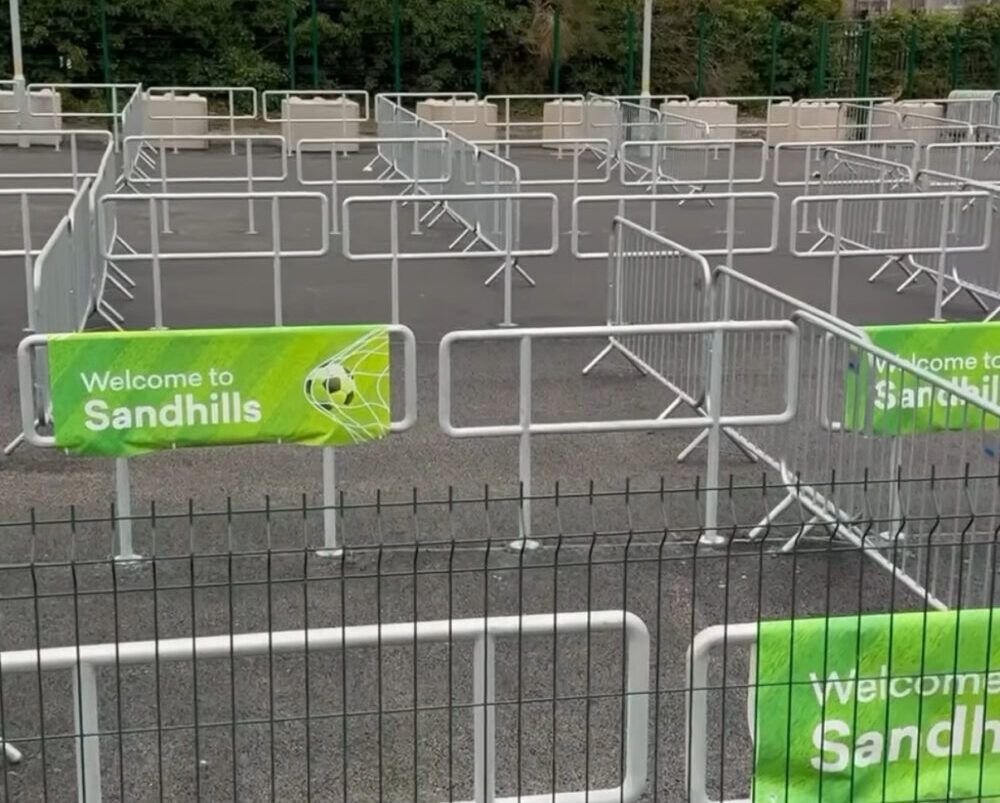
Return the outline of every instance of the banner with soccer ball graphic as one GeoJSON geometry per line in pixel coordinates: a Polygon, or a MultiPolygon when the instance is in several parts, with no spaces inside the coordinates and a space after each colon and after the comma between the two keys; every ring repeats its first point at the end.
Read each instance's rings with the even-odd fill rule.
{"type": "Polygon", "coordinates": [[[123,456],[176,447],[281,442],[320,446],[350,445],[385,437],[390,431],[389,333],[384,326],[313,326],[261,328],[82,333],[51,336],[47,344],[55,445],[78,454],[123,456]]]}

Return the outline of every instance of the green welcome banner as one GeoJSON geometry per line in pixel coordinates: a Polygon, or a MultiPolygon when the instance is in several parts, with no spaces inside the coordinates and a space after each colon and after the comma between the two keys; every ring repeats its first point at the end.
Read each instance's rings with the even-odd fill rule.
{"type": "Polygon", "coordinates": [[[47,343],[55,445],[79,454],[124,456],[173,447],[285,442],[322,446],[350,445],[384,437],[390,430],[389,335],[381,326],[335,326],[85,333],[52,336],[47,343]]]}
{"type": "Polygon", "coordinates": [[[751,696],[755,734],[754,803],[906,803],[943,800],[1000,800],[1000,613],[999,609],[852,616],[839,618],[763,622],[759,627],[756,655],[756,694],[751,696]]]}
{"type": "MultiPolygon", "coordinates": [[[[857,350],[847,366],[844,421],[848,429],[862,430],[868,422],[874,435],[891,435],[931,431],[1000,428],[1000,420],[940,389],[881,359],[857,350]]],[[[1000,323],[923,324],[864,327],[864,331],[875,345],[918,367],[936,374],[962,388],[969,394],[993,404],[1000,404],[1000,323]]]]}

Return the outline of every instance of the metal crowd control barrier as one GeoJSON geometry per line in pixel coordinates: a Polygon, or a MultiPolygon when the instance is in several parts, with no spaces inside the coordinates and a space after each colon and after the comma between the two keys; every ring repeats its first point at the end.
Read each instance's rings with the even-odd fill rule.
{"type": "MultiPolygon", "coordinates": [[[[798,404],[799,338],[797,327],[789,321],[764,321],[742,322],[720,321],[616,326],[530,328],[515,330],[454,331],[444,336],[439,346],[439,423],[445,434],[453,438],[519,437],[519,464],[518,477],[524,498],[519,513],[519,539],[509,545],[516,550],[536,549],[539,543],[531,538],[531,435],[624,432],[694,428],[709,429],[709,451],[705,500],[705,544],[719,545],[727,540],[717,530],[718,516],[719,461],[723,428],[741,426],[765,427],[785,424],[795,418],[798,404]],[[665,339],[676,338],[708,341],[707,394],[715,401],[705,411],[686,418],[672,418],[659,415],[653,418],[540,422],[534,419],[532,409],[532,347],[535,340],[594,338],[619,338],[627,340],[634,337],[665,339]],[[518,424],[462,425],[452,421],[452,348],[458,342],[518,341],[518,424]],[[737,414],[725,414],[723,380],[729,355],[726,345],[727,335],[742,333],[764,333],[783,341],[787,379],[777,385],[783,392],[783,401],[775,406],[772,413],[748,412],[737,414]]],[[[779,361],[772,352],[768,356],[773,367],[779,361]]]]}
{"type": "MultiPolygon", "coordinates": [[[[376,95],[375,112],[377,136],[383,139],[445,139],[445,131],[433,123],[422,119],[384,95],[376,95]]],[[[386,166],[380,174],[379,178],[390,178],[396,175],[401,175],[405,178],[413,178],[406,171],[407,163],[398,161],[396,150],[389,146],[379,146],[377,155],[364,167],[364,172],[371,172],[378,161],[384,162],[386,166]]]]}
{"type": "Polygon", "coordinates": [[[620,179],[623,185],[650,187],[654,195],[659,187],[688,187],[692,193],[701,192],[707,186],[725,186],[731,193],[736,185],[757,185],[763,182],[767,173],[768,147],[764,140],[752,138],[722,140],[660,140],[649,142],[624,142],[620,149],[620,179]],[[739,159],[737,153],[750,153],[746,159],[739,159]],[[637,174],[635,178],[629,178],[630,173],[637,174]]]}
{"type": "MultiPolygon", "coordinates": [[[[331,216],[331,234],[341,234],[340,213],[340,195],[344,188],[363,186],[403,185],[402,193],[419,194],[426,184],[434,189],[450,181],[451,160],[450,155],[451,141],[441,137],[359,137],[355,138],[301,139],[296,143],[296,171],[299,185],[328,187],[331,216]],[[339,153],[344,146],[375,145],[379,152],[388,152],[392,173],[373,178],[342,178],[338,167],[339,153]],[[327,157],[329,166],[329,177],[307,178],[305,164],[311,157],[327,157]]],[[[413,215],[413,234],[420,234],[420,219],[419,202],[415,197],[412,201],[413,215]]]]}
{"type": "MultiPolygon", "coordinates": [[[[38,430],[43,423],[36,416],[38,389],[47,382],[47,365],[40,353],[47,345],[49,334],[28,335],[20,342],[17,353],[18,365],[20,412],[24,438],[31,445],[41,448],[57,448],[55,436],[44,434],[38,430]]],[[[137,557],[133,546],[131,489],[129,457],[115,457],[116,542],[113,550],[115,560],[131,560],[137,557]]],[[[338,536],[335,448],[322,446],[323,524],[324,544],[320,554],[325,557],[339,557],[342,552],[342,534],[338,536]]],[[[392,335],[398,335],[402,342],[404,358],[404,408],[402,418],[390,421],[390,433],[403,432],[413,427],[417,418],[416,339],[411,329],[394,323],[384,328],[392,335]]],[[[281,326],[281,307],[276,312],[276,326],[281,326]]],[[[52,426],[58,428],[57,420],[52,426]]]]}
{"type": "Polygon", "coordinates": [[[1000,142],[962,142],[960,143],[932,143],[924,149],[923,168],[931,171],[975,180],[983,182],[996,183],[1000,182],[1000,142]]]}
{"type": "Polygon", "coordinates": [[[120,143],[122,124],[121,118],[124,108],[128,102],[119,104],[118,91],[125,91],[129,93],[130,98],[137,92],[141,92],[141,84],[132,83],[56,83],[34,83],[27,86],[27,95],[43,90],[48,90],[54,93],[60,90],[76,91],[87,90],[102,93],[106,92],[110,107],[109,111],[97,111],[93,110],[48,112],[27,110],[30,116],[37,117],[58,118],[59,123],[66,118],[110,119],[116,150],[120,143]]]}
{"type": "Polygon", "coordinates": [[[10,219],[20,220],[20,234],[21,246],[14,248],[5,248],[0,251],[0,259],[9,258],[19,258],[23,260],[26,300],[26,325],[29,331],[38,331],[37,308],[34,296],[34,264],[44,250],[44,243],[41,248],[32,241],[31,202],[32,197],[47,198],[65,198],[68,204],[77,195],[76,190],[53,188],[31,189],[0,189],[0,199],[9,198],[17,199],[19,207],[19,215],[10,219]]]}
{"type": "Polygon", "coordinates": [[[266,192],[242,193],[152,193],[140,196],[125,194],[103,196],[99,199],[98,228],[99,255],[104,259],[120,262],[147,262],[151,264],[153,291],[154,328],[164,328],[161,264],[168,261],[271,259],[273,269],[273,290],[275,325],[282,325],[282,261],[288,259],[325,256],[329,250],[329,233],[324,221],[329,219],[328,200],[324,194],[316,192],[266,192]],[[272,245],[270,249],[238,251],[164,251],[161,246],[159,221],[161,204],[165,202],[199,202],[268,201],[270,208],[271,232],[272,245]],[[297,249],[286,249],[282,242],[281,225],[281,201],[305,200],[318,202],[320,243],[313,248],[297,249]],[[110,232],[114,215],[113,208],[118,205],[140,205],[148,210],[150,249],[148,253],[132,249],[125,253],[113,254],[110,232]]]}
{"type": "MultiPolygon", "coordinates": [[[[171,98],[181,93],[187,94],[196,93],[206,97],[208,111],[205,115],[191,114],[155,114],[151,112],[146,117],[150,120],[170,120],[172,139],[177,137],[177,121],[204,121],[209,126],[215,121],[226,121],[230,137],[236,137],[236,121],[252,121],[258,118],[257,90],[253,87],[243,86],[196,86],[152,86],[144,89],[147,100],[159,98],[171,98]],[[226,114],[211,114],[211,95],[224,95],[227,109],[226,114]],[[237,112],[238,106],[245,108],[249,106],[249,112],[237,112]]],[[[236,143],[234,139],[231,144],[231,155],[236,155],[236,143]]]]}
{"type": "Polygon", "coordinates": [[[98,803],[102,798],[102,775],[99,678],[101,668],[121,671],[122,667],[152,665],[159,674],[162,666],[180,662],[194,665],[224,659],[301,655],[306,661],[314,654],[344,653],[367,648],[379,650],[433,644],[472,643],[472,699],[468,706],[473,740],[474,799],[506,803],[571,803],[585,799],[591,803],[637,803],[647,786],[648,751],[650,635],[644,623],[634,614],[621,610],[586,610],[567,612],[386,623],[279,631],[231,632],[227,634],[15,650],[0,652],[0,667],[7,676],[69,673],[72,686],[77,792],[81,803],[98,803]],[[497,797],[497,676],[505,664],[496,657],[497,641],[516,641],[519,650],[523,639],[587,636],[589,662],[591,638],[602,633],[618,634],[623,653],[621,784],[613,788],[564,791],[513,797],[497,797]]]}
{"type": "MultiPolygon", "coordinates": [[[[554,194],[509,192],[493,194],[432,195],[422,197],[423,201],[436,205],[448,206],[457,202],[473,206],[497,207],[496,212],[504,238],[498,245],[487,239],[482,240],[487,250],[438,251],[404,250],[400,243],[400,208],[413,200],[408,196],[362,196],[345,199],[343,206],[343,253],[346,258],[357,261],[390,261],[390,287],[391,321],[396,324],[400,319],[399,276],[399,263],[405,261],[501,257],[503,261],[501,267],[504,284],[504,301],[503,326],[513,326],[512,311],[512,279],[519,258],[533,256],[548,256],[557,253],[559,240],[558,199],[554,194]],[[383,231],[388,227],[390,243],[388,251],[358,251],[356,240],[352,240],[351,216],[354,207],[371,205],[388,206],[388,222],[378,226],[376,230],[383,231]],[[522,202],[546,201],[550,209],[551,233],[546,247],[520,248],[517,229],[519,225],[518,207],[522,202]]],[[[493,211],[487,213],[492,217],[493,211]]]]}
{"type": "Polygon", "coordinates": [[[69,179],[74,190],[78,189],[83,179],[87,177],[93,177],[97,174],[81,169],[79,156],[81,140],[99,139],[108,148],[113,148],[113,141],[110,132],[83,129],[55,130],[6,129],[0,131],[0,138],[27,137],[34,139],[53,138],[53,151],[61,151],[61,143],[64,138],[69,142],[68,152],[69,162],[67,170],[50,170],[27,172],[0,172],[0,182],[5,183],[13,182],[23,187],[26,182],[43,180],[50,181],[69,179]]]}
{"type": "Polygon", "coordinates": [[[146,107],[145,98],[140,85],[135,90],[130,98],[123,108],[121,115],[121,129],[120,133],[121,143],[116,142],[116,150],[120,143],[123,159],[117,184],[118,188],[124,187],[124,177],[138,162],[145,162],[151,169],[154,165],[152,159],[147,155],[140,152],[128,154],[123,145],[123,139],[131,137],[140,136],[145,132],[146,124],[146,107]]]}
{"type": "MultiPolygon", "coordinates": [[[[947,282],[954,285],[942,300],[942,307],[946,306],[957,296],[963,293],[969,297],[984,314],[987,321],[995,319],[1000,310],[1000,271],[997,267],[998,263],[997,250],[1000,246],[1000,240],[995,230],[998,222],[997,205],[1000,201],[1000,187],[995,183],[974,180],[930,170],[922,170],[917,174],[916,187],[923,191],[952,191],[985,192],[990,196],[984,210],[980,210],[987,218],[987,225],[990,230],[990,242],[988,250],[981,256],[975,254],[964,256],[960,254],[950,260],[947,282]]],[[[905,289],[917,275],[926,274],[936,279],[935,267],[924,264],[915,257],[911,257],[908,263],[913,270],[913,276],[900,285],[898,291],[905,289]]],[[[957,235],[957,226],[953,222],[951,235],[957,235]]],[[[969,211],[963,207],[957,211],[963,215],[969,211]]]]}
{"type": "Polygon", "coordinates": [[[838,153],[869,157],[905,165],[915,171],[920,157],[920,148],[914,140],[893,139],[852,141],[847,140],[816,142],[780,142],[773,149],[773,181],[776,186],[797,187],[808,187],[816,183],[823,173],[823,163],[830,148],[838,153]]]}
{"type": "MultiPolygon", "coordinates": [[[[719,232],[726,242],[720,247],[704,247],[697,250],[702,256],[725,256],[730,265],[734,256],[773,253],[777,248],[780,217],[780,200],[774,192],[742,192],[738,193],[699,193],[697,199],[713,204],[719,202],[722,215],[719,232]],[[742,240],[737,237],[742,233],[737,230],[737,207],[744,204],[752,207],[762,202],[769,207],[769,229],[764,233],[767,237],[766,243],[760,241],[761,230],[744,232],[742,240]]],[[[626,218],[629,207],[640,206],[649,209],[649,228],[655,232],[657,228],[657,206],[662,203],[681,205],[692,196],[672,194],[631,194],[627,195],[583,196],[573,200],[571,222],[571,246],[573,255],[579,259],[608,259],[614,250],[583,250],[581,239],[583,234],[580,209],[585,206],[614,204],[618,218],[626,218]]]]}
{"type": "Polygon", "coordinates": [[[949,254],[986,251],[990,245],[991,213],[990,195],[985,192],[908,192],[891,194],[806,196],[793,199],[791,210],[790,251],[796,257],[832,259],[829,312],[836,316],[839,306],[841,260],[846,257],[884,257],[888,258],[871,278],[873,279],[891,263],[903,265],[902,259],[922,255],[936,255],[934,319],[941,320],[949,254]],[[798,219],[808,217],[808,207],[814,207],[816,219],[822,221],[823,240],[805,249],[799,245],[798,219]],[[831,245],[822,249],[822,244],[828,241],[831,245]]]}
{"type": "MultiPolygon", "coordinates": [[[[570,185],[573,189],[573,198],[577,197],[579,186],[587,184],[601,184],[609,182],[611,177],[611,164],[605,159],[597,167],[597,175],[585,176],[581,175],[581,156],[590,152],[607,153],[610,148],[610,140],[595,138],[560,138],[549,137],[540,139],[494,140],[478,140],[473,143],[477,148],[499,155],[498,151],[503,148],[506,160],[510,160],[511,148],[528,148],[532,149],[555,148],[560,157],[567,151],[572,155],[569,177],[555,177],[527,178],[523,177],[524,163],[517,164],[521,172],[520,187],[540,186],[570,185]]],[[[551,160],[546,159],[544,163],[547,169],[551,167],[551,160]]]]}
{"type": "MultiPolygon", "coordinates": [[[[133,187],[146,185],[158,187],[161,194],[169,194],[173,185],[198,184],[245,184],[247,193],[251,195],[255,192],[255,184],[283,183],[288,177],[287,144],[284,137],[276,135],[172,135],[146,135],[126,137],[124,141],[125,167],[124,181],[126,186],[133,187]],[[173,144],[185,141],[203,142],[210,147],[212,143],[230,143],[231,152],[235,153],[236,144],[241,143],[245,154],[245,175],[216,174],[199,172],[192,176],[189,170],[179,177],[168,173],[168,152],[173,144]],[[275,146],[280,156],[279,171],[258,175],[254,167],[261,162],[254,159],[255,145],[259,157],[262,147],[275,146]],[[153,161],[146,160],[146,167],[138,167],[138,160],[129,157],[130,152],[145,152],[153,161]]],[[[253,200],[248,199],[247,208],[248,234],[257,234],[253,200]]],[[[162,234],[172,233],[170,220],[169,201],[163,200],[162,234]]]]}
{"type": "MultiPolygon", "coordinates": [[[[908,165],[834,148],[822,148],[819,154],[819,172],[812,177],[816,180],[804,185],[804,195],[808,197],[838,195],[870,195],[907,192],[913,189],[914,172],[908,165]]],[[[822,213],[832,211],[830,206],[805,207],[801,220],[800,234],[807,235],[813,230],[809,227],[812,222],[820,236],[812,247],[818,248],[832,237],[834,222],[822,219],[822,213]],[[815,213],[811,218],[809,214],[810,209],[815,213]]],[[[858,219],[857,224],[861,229],[855,240],[863,242],[867,231],[883,232],[884,205],[877,204],[873,211],[875,216],[870,220],[858,219]]],[[[888,260],[879,272],[894,261],[888,260]]],[[[846,237],[851,238],[853,232],[846,232],[846,237]]]]}

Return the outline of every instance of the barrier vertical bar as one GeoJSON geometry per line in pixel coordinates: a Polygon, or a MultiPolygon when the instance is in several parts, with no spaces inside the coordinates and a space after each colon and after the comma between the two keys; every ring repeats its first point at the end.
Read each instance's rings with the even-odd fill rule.
{"type": "Polygon", "coordinates": [[[558,7],[553,10],[553,20],[552,45],[553,49],[552,62],[552,90],[554,94],[559,94],[561,52],[561,31],[560,12],[558,7]]]}
{"type": "Polygon", "coordinates": [[[317,0],[310,0],[311,29],[310,38],[313,88],[318,89],[320,85],[318,45],[318,21],[317,0]]]}
{"type": "Polygon", "coordinates": [[[130,477],[130,469],[127,457],[115,457],[115,500],[118,518],[115,534],[116,540],[113,551],[115,560],[120,561],[134,560],[138,556],[134,553],[133,540],[130,477]]]}
{"type": "Polygon", "coordinates": [[[718,532],[718,495],[720,468],[721,427],[724,333],[721,328],[712,333],[709,370],[708,411],[712,421],[708,430],[705,501],[705,533],[698,539],[701,543],[711,546],[718,546],[723,544],[725,540],[718,532]]]}
{"type": "Polygon", "coordinates": [[[323,523],[324,545],[322,550],[318,551],[318,556],[336,558],[342,556],[343,548],[339,542],[337,527],[337,511],[336,470],[335,447],[327,446],[322,448],[323,523]]]}
{"type": "Polygon", "coordinates": [[[77,737],[75,741],[76,762],[78,786],[78,799],[80,803],[102,803],[101,780],[99,722],[96,671],[90,663],[81,662],[73,668],[73,695],[74,721],[77,737]]]}
{"type": "Polygon", "coordinates": [[[393,15],[392,19],[393,45],[394,85],[394,89],[397,93],[402,91],[401,45],[401,17],[400,0],[393,0],[393,15]]]}
{"type": "Polygon", "coordinates": [[[538,548],[539,542],[531,538],[531,504],[532,486],[530,429],[532,421],[532,350],[530,337],[522,337],[519,343],[519,424],[521,428],[518,453],[519,460],[520,508],[520,530],[518,539],[510,543],[510,548],[516,551],[530,551],[538,548]]]}
{"type": "Polygon", "coordinates": [[[331,214],[332,234],[336,235],[340,233],[339,191],[337,186],[338,178],[338,155],[335,143],[331,143],[331,151],[330,155],[331,161],[331,186],[330,190],[331,204],[331,214]]]}
{"type": "Polygon", "coordinates": [[[475,15],[475,75],[474,79],[475,91],[477,97],[482,97],[483,93],[482,81],[483,77],[483,47],[484,29],[483,8],[481,4],[476,6],[475,15]]]}
{"type": "Polygon", "coordinates": [[[473,653],[473,716],[474,738],[474,803],[492,803],[495,799],[495,779],[496,767],[495,744],[495,638],[484,631],[484,633],[475,639],[473,653]]]}
{"type": "Polygon", "coordinates": [[[396,202],[391,202],[390,207],[390,251],[391,255],[390,278],[391,314],[391,323],[396,324],[400,323],[399,314],[399,260],[398,207],[396,202]]]}
{"type": "Polygon", "coordinates": [[[933,322],[943,322],[943,299],[945,276],[947,265],[947,258],[948,232],[950,220],[951,202],[944,198],[942,202],[941,228],[939,233],[938,260],[935,284],[935,297],[933,322]]]}
{"type": "Polygon", "coordinates": [[[24,251],[25,285],[27,313],[27,330],[32,333],[37,331],[36,308],[34,300],[33,261],[30,216],[30,210],[27,193],[23,192],[20,197],[22,237],[22,246],[24,251]]]}
{"type": "Polygon", "coordinates": [[[163,329],[163,323],[161,276],[161,270],[159,253],[160,249],[159,236],[158,215],[156,199],[151,197],[149,201],[150,219],[149,223],[150,235],[150,245],[151,267],[153,286],[154,320],[154,329],[163,329]]]}
{"type": "MultiPolygon", "coordinates": [[[[248,193],[253,193],[253,140],[247,137],[246,144],[246,159],[248,180],[247,181],[247,189],[248,193]]],[[[248,197],[247,201],[248,209],[248,234],[256,234],[254,201],[252,197],[248,197]]]]}
{"type": "Polygon", "coordinates": [[[512,320],[512,280],[514,261],[512,254],[513,248],[514,223],[513,218],[513,203],[511,198],[507,197],[505,201],[504,264],[504,317],[501,326],[510,327],[515,325],[512,320]]]}
{"type": "Polygon", "coordinates": [[[273,196],[271,206],[272,239],[273,249],[273,276],[275,315],[275,326],[283,326],[282,276],[281,265],[281,244],[279,200],[277,196],[273,196]]]}

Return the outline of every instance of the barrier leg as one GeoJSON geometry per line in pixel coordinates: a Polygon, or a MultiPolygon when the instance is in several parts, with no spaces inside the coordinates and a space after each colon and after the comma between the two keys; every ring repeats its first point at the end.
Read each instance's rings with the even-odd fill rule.
{"type": "Polygon", "coordinates": [[[14,452],[24,441],[24,436],[23,432],[17,435],[12,441],[7,444],[3,450],[4,456],[8,456],[14,452]]]}
{"type": "Polygon", "coordinates": [[[134,294],[119,280],[117,276],[113,274],[110,271],[106,273],[106,279],[128,300],[134,300],[134,294]]]}
{"type": "Polygon", "coordinates": [[[586,365],[582,371],[583,375],[587,375],[607,356],[614,351],[620,353],[636,370],[642,376],[646,376],[648,372],[640,363],[636,361],[626,349],[622,349],[614,338],[609,338],[609,343],[586,365]]]}
{"type": "Polygon", "coordinates": [[[115,462],[115,499],[117,507],[118,520],[115,532],[114,557],[115,561],[125,561],[136,560],[139,556],[134,551],[132,537],[132,516],[129,462],[127,457],[116,457],[115,462]]]}
{"type": "Polygon", "coordinates": [[[782,513],[795,501],[796,497],[795,493],[789,491],[783,499],[766,514],[764,518],[753,528],[747,534],[748,539],[752,541],[756,541],[766,536],[769,531],[774,519],[782,513]]]}
{"type": "MultiPolygon", "coordinates": [[[[537,286],[535,281],[524,269],[520,267],[519,263],[515,260],[512,265],[514,271],[520,275],[528,285],[533,287],[537,286]]],[[[489,286],[505,271],[506,261],[484,281],[484,286],[489,286]]]]}
{"type": "MultiPolygon", "coordinates": [[[[754,463],[758,462],[757,457],[742,442],[741,436],[734,430],[728,427],[723,427],[722,432],[737,449],[742,452],[749,462],[754,463]]],[[[707,428],[699,433],[682,451],[678,453],[676,460],[681,463],[686,460],[708,435],[709,430],[707,428]]]]}
{"type": "Polygon", "coordinates": [[[0,744],[2,744],[6,759],[9,763],[16,764],[21,762],[23,758],[23,754],[13,745],[0,739],[0,744]]]}
{"type": "Polygon", "coordinates": [[[324,533],[323,548],[317,552],[317,556],[339,558],[343,553],[343,548],[339,543],[337,528],[337,506],[335,451],[334,447],[323,447],[322,452],[323,519],[323,529],[324,533]]]}

